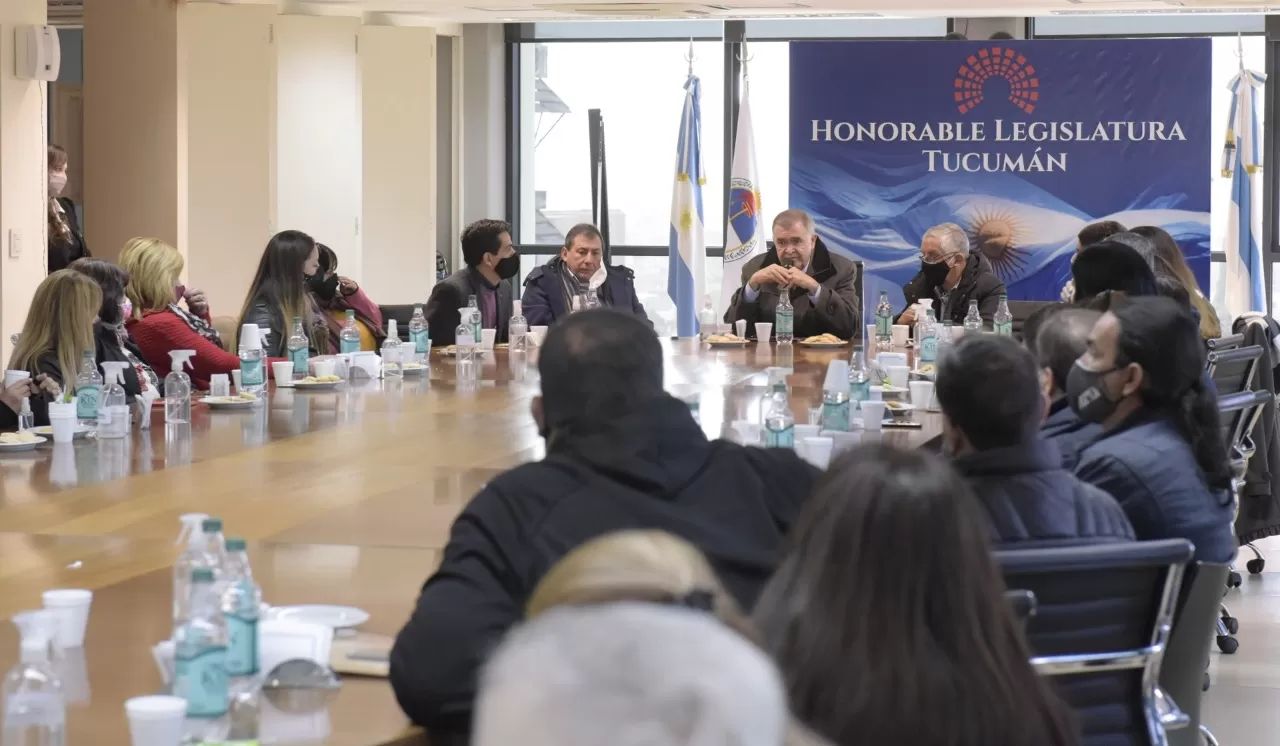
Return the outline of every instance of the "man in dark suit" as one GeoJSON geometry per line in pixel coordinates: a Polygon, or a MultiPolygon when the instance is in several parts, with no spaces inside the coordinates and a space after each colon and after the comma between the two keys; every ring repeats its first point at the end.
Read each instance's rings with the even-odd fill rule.
{"type": "Polygon", "coordinates": [[[828,333],[844,339],[852,339],[858,332],[860,303],[856,285],[858,268],[852,261],[830,253],[816,233],[812,216],[801,210],[786,210],[776,217],[772,226],[774,246],[765,253],[748,261],[742,270],[742,286],[734,295],[724,316],[727,324],[746,319],[748,336],[754,335],[754,323],[774,323],[780,292],[788,292],[794,309],[793,331],[796,339],[828,333]]]}
{"type": "Polygon", "coordinates": [[[461,242],[465,267],[452,274],[448,279],[435,285],[425,310],[432,345],[450,345],[455,343],[456,329],[460,322],[460,312],[474,295],[481,313],[482,327],[496,330],[496,342],[507,342],[508,326],[512,311],[512,290],[509,280],[519,273],[520,258],[513,248],[510,225],[503,221],[483,219],[468,225],[462,233],[461,242]]]}
{"type": "Polygon", "coordinates": [[[525,290],[522,300],[522,311],[530,326],[550,325],[563,318],[583,304],[604,306],[633,315],[653,327],[635,291],[633,271],[627,267],[607,265],[602,262],[602,235],[594,225],[584,223],[575,226],[567,233],[561,253],[542,266],[534,268],[525,279],[525,290]]]}

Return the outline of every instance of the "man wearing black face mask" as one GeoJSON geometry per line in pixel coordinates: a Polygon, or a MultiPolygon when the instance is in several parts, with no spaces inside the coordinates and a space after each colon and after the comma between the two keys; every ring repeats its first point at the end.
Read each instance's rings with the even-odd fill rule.
{"type": "Polygon", "coordinates": [[[916,316],[915,305],[919,300],[931,301],[938,322],[950,320],[959,326],[963,323],[971,301],[978,300],[979,312],[985,324],[991,324],[998,307],[1000,296],[1006,294],[1005,285],[994,273],[988,260],[980,253],[970,253],[967,234],[958,224],[946,223],[927,230],[921,242],[921,269],[903,288],[907,306],[894,322],[900,324],[913,324],[919,320],[916,316]]]}
{"type": "Polygon", "coordinates": [[[380,307],[371,301],[353,280],[337,274],[338,260],[335,252],[326,245],[317,243],[317,250],[319,267],[316,273],[306,278],[306,286],[324,313],[331,349],[340,349],[340,333],[346,324],[345,311],[355,311],[357,327],[361,335],[361,351],[374,351],[379,350],[386,336],[382,326],[383,322],[380,307]]]}
{"type": "Polygon", "coordinates": [[[461,318],[460,310],[467,306],[470,297],[475,295],[481,314],[482,328],[496,329],[496,342],[508,342],[508,326],[512,311],[512,290],[510,280],[519,274],[520,258],[512,244],[510,225],[503,221],[484,219],[468,225],[461,235],[462,254],[466,266],[435,286],[425,308],[432,345],[450,345],[455,343],[456,330],[461,318]]]}

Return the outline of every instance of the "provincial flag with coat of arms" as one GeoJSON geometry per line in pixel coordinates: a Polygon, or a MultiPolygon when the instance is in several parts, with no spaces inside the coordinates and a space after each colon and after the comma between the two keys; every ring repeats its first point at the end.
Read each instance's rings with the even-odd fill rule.
{"type": "Polygon", "coordinates": [[[753,257],[764,252],[766,243],[754,146],[748,91],[744,89],[739,111],[732,163],[722,284],[717,312],[722,315],[729,307],[733,296],[741,285],[741,269],[753,257]]]}
{"type": "Polygon", "coordinates": [[[691,72],[685,85],[686,96],[680,125],[671,216],[668,292],[677,310],[677,336],[694,337],[699,334],[698,307],[704,297],[706,256],[702,191],[705,179],[701,150],[700,80],[691,72]]]}

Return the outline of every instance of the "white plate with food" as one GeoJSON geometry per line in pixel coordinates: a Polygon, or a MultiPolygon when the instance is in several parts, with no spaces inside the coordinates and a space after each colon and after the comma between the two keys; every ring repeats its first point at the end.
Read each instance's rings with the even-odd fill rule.
{"type": "Polygon", "coordinates": [[[747,339],[731,334],[715,334],[709,336],[706,340],[709,346],[715,349],[735,349],[744,347],[748,343],[747,339]]]}
{"type": "Polygon", "coordinates": [[[266,614],[269,620],[288,620],[312,623],[332,628],[336,631],[356,628],[369,621],[370,616],[366,611],[353,607],[326,605],[299,605],[297,606],[271,607],[266,614]]]}
{"type": "Polygon", "coordinates": [[[884,395],[897,395],[906,394],[909,390],[908,388],[896,387],[886,383],[883,385],[875,385],[871,386],[871,391],[876,391],[884,395]]]}
{"type": "Polygon", "coordinates": [[[925,363],[910,371],[912,375],[921,378],[931,380],[935,378],[936,368],[933,363],[925,363]]]}
{"type": "Polygon", "coordinates": [[[405,363],[402,367],[402,371],[404,375],[420,375],[428,370],[428,366],[420,363],[405,363]]]}
{"type": "Polygon", "coordinates": [[[308,376],[305,378],[293,381],[293,388],[300,390],[324,391],[334,389],[342,385],[344,382],[339,376],[328,376],[322,377],[308,376]]]}
{"type": "MultiPolygon", "coordinates": [[[[74,430],[74,439],[82,439],[95,429],[91,426],[77,424],[74,430]]],[[[29,430],[36,435],[49,438],[53,435],[51,426],[38,426],[29,430]]]]}
{"type": "Polygon", "coordinates": [[[899,401],[885,401],[885,411],[895,417],[903,417],[908,416],[917,409],[913,404],[899,401]]]}
{"type": "Polygon", "coordinates": [[[257,396],[249,393],[242,393],[237,395],[224,397],[219,397],[207,396],[199,401],[207,405],[212,409],[217,410],[242,410],[252,408],[258,401],[257,396]]]}
{"type": "Polygon", "coordinates": [[[843,340],[831,334],[824,333],[820,335],[812,336],[797,342],[801,346],[815,348],[837,348],[845,346],[849,344],[848,340],[843,340]]]}
{"type": "Polygon", "coordinates": [[[41,444],[47,442],[46,438],[41,437],[30,431],[23,432],[10,432],[0,433],[0,451],[5,453],[31,451],[41,444]]]}
{"type": "MultiPolygon", "coordinates": [[[[447,357],[456,357],[457,353],[457,348],[454,344],[441,348],[440,347],[440,352],[447,357]]],[[[475,353],[482,356],[487,353],[492,351],[477,346],[472,348],[475,353]]]]}

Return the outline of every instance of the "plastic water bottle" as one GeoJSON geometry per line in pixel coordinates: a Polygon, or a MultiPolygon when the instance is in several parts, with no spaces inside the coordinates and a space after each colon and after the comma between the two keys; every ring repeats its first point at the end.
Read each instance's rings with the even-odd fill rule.
{"type": "Polygon", "coordinates": [[[415,345],[415,353],[419,355],[426,355],[429,351],[430,342],[429,337],[429,327],[427,323],[421,306],[415,306],[409,325],[409,338],[415,345]]]}
{"type": "Polygon", "coordinates": [[[999,301],[998,307],[993,319],[994,330],[997,335],[1012,337],[1012,315],[1008,306],[1007,295],[1001,295],[999,301]]]}
{"type": "Polygon", "coordinates": [[[934,363],[937,357],[938,343],[937,326],[933,310],[928,309],[925,316],[917,325],[917,339],[920,363],[934,363]]]}
{"type": "Polygon", "coordinates": [[[233,678],[253,676],[259,670],[258,625],[262,601],[262,591],[254,580],[243,538],[228,538],[226,542],[227,560],[221,603],[221,610],[227,626],[228,642],[226,661],[227,674],[233,678]]]}
{"type": "Polygon", "coordinates": [[[265,388],[264,356],[262,346],[262,337],[256,324],[243,324],[240,335],[238,351],[240,360],[241,380],[240,391],[250,393],[260,398],[265,388]]]}
{"type": "Polygon", "coordinates": [[[764,418],[765,432],[765,446],[775,448],[794,448],[794,419],[791,413],[787,394],[786,369],[774,369],[772,373],[770,402],[764,418]]]}
{"type": "Polygon", "coordinates": [[[968,311],[963,323],[964,333],[965,335],[981,333],[983,326],[983,322],[979,310],[979,305],[977,300],[970,300],[968,311]]]}
{"type": "Polygon", "coordinates": [[[791,302],[789,288],[785,286],[780,288],[779,299],[775,312],[775,319],[774,336],[779,345],[791,345],[794,338],[794,309],[791,302]]]}
{"type": "Polygon", "coordinates": [[[221,609],[220,596],[215,585],[214,571],[208,568],[198,568],[192,571],[189,611],[180,621],[174,632],[175,658],[174,695],[187,700],[187,714],[189,718],[215,718],[226,714],[229,706],[229,685],[226,665],[228,637],[227,625],[221,609]]]}
{"type": "Polygon", "coordinates": [[[866,364],[866,360],[863,348],[855,347],[849,373],[849,393],[851,404],[851,409],[857,408],[860,402],[870,399],[871,374],[866,364]]]}
{"type": "Polygon", "coordinates": [[[706,341],[708,337],[715,333],[717,325],[716,316],[710,295],[704,297],[704,305],[699,313],[699,325],[700,337],[702,341],[706,341]]]}
{"type": "Polygon", "coordinates": [[[97,428],[103,384],[103,379],[97,369],[94,350],[85,350],[82,354],[80,370],[75,383],[75,392],[77,399],[77,416],[78,424],[92,428],[97,428]]]}
{"type": "Polygon", "coordinates": [[[182,369],[191,367],[191,358],[196,354],[194,350],[173,350],[169,353],[171,360],[171,371],[165,378],[165,424],[185,424],[191,422],[191,379],[182,369]]]}
{"type": "Polygon", "coordinates": [[[124,362],[107,361],[101,364],[104,372],[105,387],[98,418],[98,439],[114,439],[123,438],[129,433],[130,413],[126,392],[121,384],[124,369],[131,364],[124,362]]]}
{"type": "Polygon", "coordinates": [[[893,308],[890,303],[887,291],[881,291],[876,309],[876,349],[881,350],[890,350],[892,346],[892,334],[893,308]]]}
{"type": "Polygon", "coordinates": [[[205,565],[207,539],[203,530],[203,523],[210,517],[199,512],[180,516],[183,527],[176,543],[181,544],[185,541],[186,547],[179,556],[173,567],[173,619],[175,623],[186,613],[186,607],[190,599],[191,589],[190,584],[192,571],[205,565]]]}
{"type": "Polygon", "coordinates": [[[65,746],[66,705],[62,687],[51,665],[50,656],[51,645],[57,626],[57,619],[51,611],[40,610],[23,612],[15,615],[12,620],[20,633],[20,661],[6,674],[3,685],[3,729],[0,741],[4,746],[65,746]]]}
{"type": "Polygon", "coordinates": [[[512,351],[522,351],[527,349],[527,341],[528,327],[527,320],[522,313],[522,305],[520,301],[513,301],[513,314],[509,322],[509,346],[512,351]]]}
{"type": "Polygon", "coordinates": [[[340,332],[340,352],[343,354],[350,354],[360,351],[361,345],[361,339],[360,332],[357,326],[355,310],[346,310],[344,326],[340,332]]]}
{"type": "Polygon", "coordinates": [[[477,373],[476,356],[475,351],[480,345],[473,341],[472,334],[473,328],[468,319],[464,318],[457,328],[455,336],[455,358],[456,366],[455,379],[461,381],[468,381],[476,377],[477,373]]]}
{"type": "Polygon", "coordinates": [[[381,352],[382,362],[382,370],[384,379],[403,378],[403,366],[401,344],[398,332],[397,322],[394,318],[387,321],[387,337],[383,344],[381,352]]]}
{"type": "Polygon", "coordinates": [[[293,363],[293,376],[295,380],[306,377],[309,371],[309,340],[303,325],[301,317],[293,317],[291,333],[287,341],[288,360],[293,363]]]}

